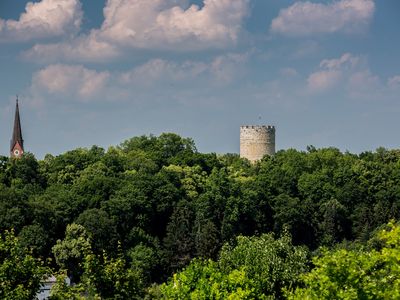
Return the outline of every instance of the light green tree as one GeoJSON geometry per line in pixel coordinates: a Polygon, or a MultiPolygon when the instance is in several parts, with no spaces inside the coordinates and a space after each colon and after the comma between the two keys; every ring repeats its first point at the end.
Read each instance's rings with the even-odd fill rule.
{"type": "Polygon", "coordinates": [[[305,288],[298,288],[293,292],[287,293],[289,299],[396,299],[400,299],[400,225],[396,225],[392,222],[384,229],[377,234],[377,238],[381,245],[379,250],[351,250],[341,249],[333,251],[323,250],[322,255],[314,259],[315,268],[309,273],[302,276],[305,288]]]}
{"type": "Polygon", "coordinates": [[[71,299],[75,300],[86,299],[141,299],[143,291],[143,283],[141,270],[129,268],[120,248],[118,248],[118,256],[114,258],[107,255],[104,251],[102,255],[97,255],[93,253],[90,241],[84,227],[77,224],[72,224],[67,227],[65,240],[56,242],[58,243],[52,248],[56,258],[56,262],[60,265],[61,269],[57,277],[57,282],[52,289],[51,296],[51,300],[71,299]],[[70,287],[66,283],[66,275],[73,276],[73,283],[70,287]]]}
{"type": "Polygon", "coordinates": [[[15,236],[13,231],[4,231],[0,238],[0,299],[15,300],[32,300],[40,288],[40,282],[46,274],[50,274],[48,268],[44,267],[42,262],[32,256],[27,249],[23,247],[15,236]]]}
{"type": "Polygon", "coordinates": [[[248,277],[254,280],[254,285],[257,295],[265,295],[274,299],[279,299],[283,298],[283,294],[282,289],[294,287],[299,284],[299,275],[307,271],[308,252],[305,248],[292,245],[291,237],[287,234],[279,238],[275,239],[272,234],[264,234],[259,237],[254,236],[250,237],[238,236],[236,242],[236,246],[231,246],[227,244],[222,248],[220,255],[219,264],[224,273],[228,273],[234,270],[239,270],[244,268],[248,277]]]}
{"type": "Polygon", "coordinates": [[[182,271],[174,275],[170,281],[161,285],[150,288],[148,298],[153,299],[213,299],[217,300],[228,299],[255,299],[256,297],[254,286],[254,282],[249,278],[244,270],[234,270],[227,274],[221,271],[217,263],[210,260],[204,261],[195,259],[182,271]]]}
{"type": "Polygon", "coordinates": [[[183,271],[176,273],[170,281],[159,286],[152,287],[149,292],[150,299],[267,299],[283,299],[282,288],[288,288],[296,286],[299,282],[298,275],[306,271],[307,252],[304,248],[292,246],[290,237],[286,235],[278,239],[269,234],[265,234],[260,237],[238,237],[235,246],[225,245],[221,252],[219,261],[203,260],[194,259],[183,271]]]}
{"type": "Polygon", "coordinates": [[[67,271],[70,278],[72,282],[79,282],[81,276],[83,272],[82,264],[84,259],[87,255],[91,254],[91,244],[88,236],[85,229],[82,225],[76,224],[71,224],[67,226],[64,240],[58,240],[56,244],[52,248],[56,262],[62,269],[67,271]]]}

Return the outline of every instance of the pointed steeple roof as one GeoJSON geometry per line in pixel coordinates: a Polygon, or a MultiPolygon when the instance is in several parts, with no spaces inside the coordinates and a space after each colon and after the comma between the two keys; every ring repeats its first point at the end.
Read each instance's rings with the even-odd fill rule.
{"type": "Polygon", "coordinates": [[[13,133],[10,147],[10,151],[13,151],[14,148],[17,143],[19,144],[23,151],[23,142],[21,126],[19,110],[18,98],[17,96],[16,102],[16,106],[14,122],[13,133]]]}

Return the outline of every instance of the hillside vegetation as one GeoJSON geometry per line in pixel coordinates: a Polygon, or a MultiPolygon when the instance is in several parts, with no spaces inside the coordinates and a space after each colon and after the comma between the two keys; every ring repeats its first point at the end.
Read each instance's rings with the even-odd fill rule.
{"type": "Polygon", "coordinates": [[[31,299],[43,275],[57,274],[59,280],[53,291],[52,299],[217,299],[400,299],[400,228],[395,222],[400,216],[400,151],[383,149],[359,154],[343,153],[334,148],[316,149],[310,145],[306,151],[282,150],[254,165],[234,154],[219,155],[198,153],[192,140],[169,133],[158,136],[135,137],[107,150],[94,146],[89,149],[76,149],[57,156],[47,155],[42,161],[27,153],[20,159],[0,158],[0,265],[1,299],[31,299]],[[73,281],[72,287],[63,282],[66,275],[73,281]]]}

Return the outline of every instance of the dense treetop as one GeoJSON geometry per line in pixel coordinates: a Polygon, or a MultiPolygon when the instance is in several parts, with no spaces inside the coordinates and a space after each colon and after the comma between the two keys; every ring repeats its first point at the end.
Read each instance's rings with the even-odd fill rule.
{"type": "MultiPolygon", "coordinates": [[[[305,258],[292,260],[304,263],[300,269],[305,273],[311,265],[307,253],[319,253],[319,247],[344,247],[354,242],[364,244],[373,237],[377,228],[393,219],[400,219],[400,151],[383,149],[359,154],[344,153],[334,148],[317,149],[311,146],[305,152],[292,149],[278,151],[274,157],[266,157],[254,165],[234,154],[217,155],[199,153],[192,140],[170,133],[157,136],[134,137],[108,150],[95,146],[89,149],[76,149],[57,156],[48,155],[42,160],[38,160],[31,154],[26,154],[20,159],[0,158],[0,231],[13,230],[20,246],[28,250],[29,255],[46,263],[53,273],[68,274],[75,284],[76,289],[90,290],[99,297],[111,298],[115,295],[143,298],[151,283],[161,283],[184,268],[216,274],[218,281],[227,283],[220,289],[221,295],[236,294],[239,286],[249,298],[258,291],[276,297],[283,297],[282,288],[295,288],[299,283],[298,274],[289,273],[293,276],[284,280],[285,272],[277,269],[276,277],[260,276],[270,273],[271,267],[260,265],[258,270],[236,262],[244,249],[258,243],[263,250],[263,241],[270,239],[288,253],[305,258]],[[118,278],[119,273],[126,274],[125,278],[118,278]]],[[[163,291],[170,293],[167,283],[151,290],[153,297],[163,291]]],[[[286,271],[293,267],[289,258],[276,263],[286,271]]],[[[60,278],[59,293],[71,293],[60,278]]],[[[259,254],[261,258],[276,250],[267,247],[259,254]]],[[[204,274],[205,282],[212,280],[204,274]]],[[[6,232],[5,239],[12,239],[6,232]]],[[[307,292],[298,289],[297,294],[307,292]]],[[[344,254],[334,253],[341,258],[344,254]]]]}

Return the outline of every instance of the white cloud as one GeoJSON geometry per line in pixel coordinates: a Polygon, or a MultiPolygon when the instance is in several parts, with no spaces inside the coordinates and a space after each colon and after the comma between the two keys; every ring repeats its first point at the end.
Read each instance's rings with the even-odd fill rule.
{"type": "Polygon", "coordinates": [[[202,8],[196,5],[192,5],[185,9],[186,1],[168,0],[109,0],[104,10],[105,19],[101,29],[101,34],[104,39],[125,46],[144,48],[154,47],[161,48],[168,47],[179,51],[178,44],[184,44],[185,48],[223,47],[236,41],[240,32],[243,19],[247,14],[249,0],[205,0],[202,8]]]}
{"type": "Polygon", "coordinates": [[[337,93],[343,91],[352,98],[369,98],[374,97],[383,90],[379,77],[371,73],[365,58],[361,56],[356,56],[349,53],[345,53],[340,58],[334,59],[325,59],[320,62],[318,70],[308,76],[307,83],[309,92],[314,93],[318,93],[328,91],[334,88],[337,93]]]}
{"type": "Polygon", "coordinates": [[[298,73],[296,69],[287,67],[288,68],[283,68],[279,71],[280,75],[287,78],[294,77],[298,75],[298,73]]]}
{"type": "Polygon", "coordinates": [[[362,99],[380,97],[377,95],[381,95],[384,91],[384,87],[381,85],[379,77],[371,73],[370,69],[363,69],[365,70],[360,70],[353,73],[349,76],[347,84],[347,91],[350,97],[362,99]]]}
{"type": "Polygon", "coordinates": [[[326,70],[324,71],[318,71],[313,73],[308,77],[307,81],[309,90],[313,92],[319,92],[330,89],[336,85],[340,80],[342,78],[342,74],[341,71],[335,70],[326,70]]]}
{"type": "Polygon", "coordinates": [[[395,75],[397,76],[394,76],[388,79],[388,86],[391,88],[400,88],[400,75],[395,75]]]}
{"type": "Polygon", "coordinates": [[[166,49],[174,51],[187,51],[211,48],[223,48],[234,45],[237,41],[241,33],[243,20],[248,14],[250,0],[204,0],[202,8],[196,5],[187,6],[187,0],[108,0],[104,9],[104,21],[101,28],[92,30],[88,35],[82,35],[76,40],[54,45],[37,45],[25,54],[30,58],[60,58],[79,61],[88,60],[99,60],[111,58],[133,49],[166,49]],[[68,46],[71,42],[73,46],[68,46]]]}
{"type": "Polygon", "coordinates": [[[121,82],[125,84],[129,83],[144,86],[154,85],[155,82],[188,82],[201,79],[206,80],[211,80],[211,84],[227,84],[231,82],[241,74],[248,57],[248,53],[241,54],[229,53],[229,54],[218,56],[214,58],[209,62],[193,61],[187,61],[180,63],[159,59],[153,59],[142,65],[138,66],[127,72],[122,73],[119,77],[121,82]]]}
{"type": "Polygon", "coordinates": [[[321,92],[332,88],[335,86],[343,79],[345,71],[354,69],[360,62],[361,60],[360,58],[349,53],[344,53],[340,58],[336,59],[325,59],[320,62],[318,70],[310,75],[307,80],[308,88],[311,92],[321,92]]]}
{"type": "Polygon", "coordinates": [[[308,40],[300,43],[300,44],[294,51],[291,57],[297,59],[301,59],[307,57],[311,57],[313,56],[321,50],[321,47],[318,42],[312,40],[308,40]]]}
{"type": "Polygon", "coordinates": [[[80,2],[79,0],[43,0],[39,2],[28,2],[25,8],[25,12],[20,15],[19,20],[0,20],[0,41],[6,42],[13,41],[24,41],[36,39],[53,37],[65,35],[77,31],[80,27],[83,15],[80,2]]]}
{"type": "Polygon", "coordinates": [[[349,53],[344,53],[340,58],[336,59],[325,59],[321,61],[320,66],[322,68],[331,69],[329,70],[346,69],[352,69],[360,63],[360,58],[349,53]]]}
{"type": "Polygon", "coordinates": [[[163,93],[167,90],[175,90],[178,84],[184,91],[193,88],[198,88],[203,90],[205,85],[210,88],[223,87],[233,82],[245,72],[242,72],[249,55],[248,53],[241,54],[231,53],[222,56],[218,56],[209,61],[191,61],[177,62],[160,59],[152,59],[127,71],[99,71],[87,68],[81,65],[74,65],[56,64],[50,65],[34,73],[30,90],[31,97],[33,104],[41,104],[46,99],[73,99],[80,101],[96,100],[101,101],[115,101],[120,99],[115,95],[132,95],[138,92],[145,93],[163,93]]]}
{"type": "Polygon", "coordinates": [[[89,34],[91,35],[75,38],[67,42],[63,42],[50,44],[35,44],[30,50],[23,52],[22,56],[27,60],[45,63],[48,62],[57,62],[61,58],[66,61],[93,62],[103,62],[108,61],[120,55],[120,51],[116,47],[109,43],[102,41],[96,37],[95,33],[89,34]]]}
{"type": "Polygon", "coordinates": [[[46,67],[33,74],[32,85],[31,89],[36,93],[43,91],[54,96],[62,95],[66,94],[71,95],[78,96],[79,99],[86,100],[92,98],[93,96],[101,94],[101,93],[105,87],[110,76],[109,72],[99,72],[91,70],[79,65],[72,66],[60,64],[54,64],[46,67]]]}
{"type": "Polygon", "coordinates": [[[375,9],[375,4],[373,0],[340,0],[325,4],[321,3],[305,2],[297,2],[287,8],[281,10],[278,16],[272,22],[271,27],[271,31],[275,33],[291,36],[305,36],[319,34],[341,32],[350,33],[359,32],[366,28],[373,16],[375,9]]]}
{"type": "Polygon", "coordinates": [[[378,76],[372,74],[370,70],[363,70],[354,73],[350,75],[348,84],[357,90],[362,90],[366,88],[369,89],[373,87],[377,87],[379,84],[379,80],[378,76]]]}
{"type": "Polygon", "coordinates": [[[239,76],[242,75],[243,71],[242,66],[247,61],[249,53],[244,54],[232,54],[222,55],[215,58],[211,64],[210,69],[211,73],[219,83],[228,83],[239,76]]]}
{"type": "Polygon", "coordinates": [[[155,82],[165,82],[189,80],[193,79],[207,71],[208,67],[206,63],[189,61],[182,63],[177,63],[157,58],[149,61],[142,65],[136,67],[127,72],[121,73],[119,77],[121,82],[124,84],[135,84],[148,87],[154,85],[155,82]]]}

